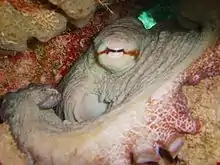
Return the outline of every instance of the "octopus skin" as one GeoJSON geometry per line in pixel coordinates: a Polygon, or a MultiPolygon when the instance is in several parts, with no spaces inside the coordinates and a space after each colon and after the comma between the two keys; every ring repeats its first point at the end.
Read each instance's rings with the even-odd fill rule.
{"type": "Polygon", "coordinates": [[[206,47],[215,40],[216,29],[213,29],[213,25],[208,26],[203,28],[201,33],[196,31],[182,29],[173,23],[161,25],[152,30],[145,30],[142,24],[137,19],[129,17],[126,17],[115,22],[107,27],[95,38],[93,43],[86,53],[82,55],[80,60],[78,60],[61,82],[58,87],[59,90],[62,94],[63,99],[56,109],[57,114],[63,119],[73,122],[88,120],[95,118],[105,113],[113,110],[116,106],[121,105],[137,96],[137,94],[143,91],[156,80],[157,75],[158,76],[170,75],[169,71],[184,60],[188,56],[196,52],[195,54],[201,54],[206,47]],[[130,63],[125,58],[124,63],[122,57],[128,56],[129,59],[131,55],[124,55],[121,57],[116,58],[115,55],[107,59],[107,61],[112,61],[114,68],[116,64],[118,68],[125,66],[128,68],[123,72],[116,71],[114,72],[108,70],[105,65],[111,65],[109,64],[101,64],[100,54],[104,54],[109,51],[109,47],[115,51],[118,49],[127,52],[139,52],[135,57],[135,64],[130,66],[130,63]]]}
{"type": "MultiPolygon", "coordinates": [[[[144,89],[135,93],[132,97],[121,104],[117,104],[113,110],[98,117],[96,119],[73,124],[66,125],[62,121],[50,108],[50,104],[54,105],[59,103],[59,99],[52,99],[55,101],[49,101],[48,92],[42,94],[37,86],[37,89],[29,87],[6,95],[2,106],[1,115],[4,120],[9,123],[13,134],[21,149],[31,157],[37,165],[68,165],[72,164],[81,165],[130,165],[134,163],[138,164],[152,162],[164,163],[158,152],[158,148],[162,147],[167,149],[174,158],[177,155],[183,144],[182,137],[186,134],[198,134],[202,123],[197,119],[192,118],[187,107],[187,101],[182,91],[182,85],[194,84],[207,77],[219,75],[220,71],[219,63],[214,63],[220,59],[219,55],[208,56],[202,53],[209,45],[214,37],[209,35],[201,38],[196,35],[197,42],[190,42],[187,47],[191,46],[197,49],[190,49],[187,55],[177,54],[173,60],[168,60],[166,55],[171,54],[172,49],[169,49],[169,53],[164,53],[157,56],[158,50],[154,54],[150,60],[144,62],[152,69],[158,67],[155,61],[162,60],[162,63],[158,69],[162,71],[153,74],[149,74],[147,80],[152,80],[144,89]],[[194,79],[200,72],[202,66],[204,74],[198,78],[194,79]],[[207,60],[209,64],[208,70],[203,67],[207,65],[207,60]],[[41,99],[36,100],[40,96],[41,99]],[[41,105],[43,100],[43,108],[41,105]]],[[[185,51],[184,43],[189,40],[185,40],[183,36],[179,39],[184,42],[173,49],[181,52],[178,48],[183,47],[185,51]]],[[[56,98],[56,93],[59,98],[59,92],[53,92],[52,98],[56,98]]],[[[170,40],[174,42],[177,36],[173,35],[170,40]]],[[[165,50],[165,47],[161,47],[165,50]]]]}

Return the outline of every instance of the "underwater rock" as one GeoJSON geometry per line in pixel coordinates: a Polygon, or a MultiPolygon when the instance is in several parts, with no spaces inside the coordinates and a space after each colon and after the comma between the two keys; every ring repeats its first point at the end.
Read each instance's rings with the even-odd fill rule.
{"type": "MultiPolygon", "coordinates": [[[[220,69],[220,41],[215,45],[210,47],[204,54],[207,58],[207,62],[202,65],[196,69],[191,70],[195,70],[188,75],[192,78],[188,80],[194,85],[188,85],[184,86],[183,90],[188,102],[188,106],[191,110],[194,117],[199,117],[203,123],[200,134],[193,136],[187,136],[185,139],[185,144],[179,155],[179,157],[183,163],[182,165],[195,165],[199,164],[210,165],[216,164],[220,159],[220,119],[220,76],[217,76],[220,69]],[[208,76],[212,76],[209,78],[207,78],[199,82],[199,79],[203,78],[208,76]],[[216,67],[210,67],[214,65],[216,67]]],[[[197,64],[201,64],[203,62],[198,59],[197,64]]]]}
{"type": "Polygon", "coordinates": [[[180,13],[185,17],[189,18],[193,21],[199,22],[200,23],[204,23],[204,20],[208,20],[210,18],[216,18],[212,16],[216,16],[219,18],[220,11],[219,9],[220,5],[220,1],[218,0],[180,0],[180,3],[178,7],[179,13],[180,13]]]}
{"type": "Polygon", "coordinates": [[[73,19],[72,22],[74,25],[80,28],[81,28],[87,24],[90,21],[94,14],[96,10],[97,4],[98,6],[98,1],[96,0],[49,0],[52,4],[56,5],[62,9],[69,17],[73,19]]]}
{"type": "Polygon", "coordinates": [[[38,9],[36,6],[29,9],[22,10],[18,10],[10,3],[6,1],[0,2],[0,13],[1,17],[0,22],[1,26],[0,27],[0,48],[6,50],[23,51],[27,50],[27,39],[35,38],[42,42],[45,42],[59,34],[65,30],[67,21],[65,17],[53,11],[48,10],[40,7],[38,9]]]}
{"type": "MultiPolygon", "coordinates": [[[[38,40],[42,42],[46,42],[50,39],[58,35],[66,29],[67,20],[76,26],[75,27],[81,28],[84,27],[91,21],[95,14],[97,6],[101,7],[107,7],[108,13],[111,9],[104,4],[112,4],[113,2],[110,3],[93,0],[51,0],[50,2],[27,0],[4,0],[0,2],[0,13],[1,17],[0,22],[1,25],[0,30],[0,53],[6,54],[17,54],[10,51],[24,52],[23,51],[27,50],[27,41],[33,38],[38,40]],[[62,9],[63,11],[59,10],[62,9]]],[[[119,6],[121,5],[117,3],[119,6]]]]}
{"type": "Polygon", "coordinates": [[[48,1],[62,9],[67,15],[70,19],[70,22],[76,26],[76,27],[81,28],[85,26],[93,17],[98,8],[104,8],[108,10],[113,13],[108,6],[115,3],[117,4],[119,2],[124,0],[50,0],[48,1]]]}
{"type": "Polygon", "coordinates": [[[17,145],[12,137],[9,129],[9,125],[5,124],[0,124],[0,165],[26,165],[28,164],[28,160],[24,153],[20,153],[22,152],[17,148],[17,145]]]}

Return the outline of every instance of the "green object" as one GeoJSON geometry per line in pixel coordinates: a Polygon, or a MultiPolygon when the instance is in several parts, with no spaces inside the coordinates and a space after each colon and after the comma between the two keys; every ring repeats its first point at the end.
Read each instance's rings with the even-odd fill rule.
{"type": "Polygon", "coordinates": [[[154,3],[153,7],[149,9],[143,10],[141,12],[138,17],[138,18],[143,24],[146,29],[150,29],[158,23],[165,20],[174,19],[176,18],[175,9],[176,9],[176,5],[178,2],[178,0],[155,0],[154,3]]]}
{"type": "Polygon", "coordinates": [[[146,11],[143,11],[139,16],[138,18],[143,24],[145,28],[145,29],[149,29],[156,25],[157,23],[153,16],[152,15],[152,14],[146,11]]]}

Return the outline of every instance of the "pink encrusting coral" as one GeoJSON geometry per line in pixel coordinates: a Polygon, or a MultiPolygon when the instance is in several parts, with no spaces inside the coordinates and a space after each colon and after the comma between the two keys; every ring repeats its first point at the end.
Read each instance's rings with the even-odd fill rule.
{"type": "Polygon", "coordinates": [[[220,74],[220,41],[218,41],[216,45],[214,45],[207,49],[203,56],[200,57],[187,71],[186,83],[190,85],[197,84],[203,79],[210,77],[216,76],[220,74]]]}

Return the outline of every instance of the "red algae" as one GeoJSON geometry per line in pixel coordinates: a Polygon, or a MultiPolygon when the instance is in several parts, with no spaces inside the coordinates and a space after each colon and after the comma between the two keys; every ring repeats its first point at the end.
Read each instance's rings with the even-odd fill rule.
{"type": "Polygon", "coordinates": [[[35,3],[33,3],[27,0],[4,0],[4,2],[8,2],[16,9],[20,11],[32,12],[38,9],[39,9],[39,5],[35,3]]]}

